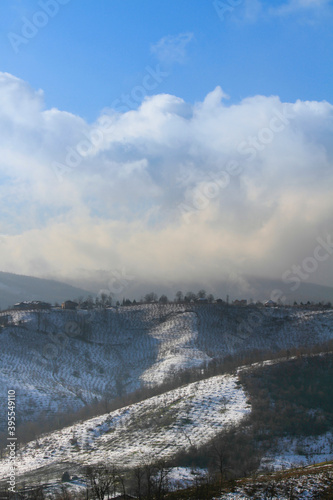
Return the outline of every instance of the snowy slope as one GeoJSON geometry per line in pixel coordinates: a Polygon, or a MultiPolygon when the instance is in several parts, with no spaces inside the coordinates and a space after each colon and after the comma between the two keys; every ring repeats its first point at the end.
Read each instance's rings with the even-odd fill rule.
{"type": "MultiPolygon", "coordinates": [[[[182,369],[200,365],[215,357],[221,357],[250,349],[280,349],[303,345],[312,345],[333,338],[333,311],[311,311],[294,308],[264,309],[233,307],[228,308],[215,304],[185,306],[176,304],[159,305],[152,304],[89,312],[85,311],[76,312],[56,310],[36,312],[12,312],[12,325],[0,330],[0,398],[5,398],[8,389],[15,389],[20,410],[17,415],[18,421],[36,420],[41,414],[48,416],[77,409],[97,399],[109,399],[134,390],[142,385],[152,385],[162,382],[165,377],[182,369]]],[[[2,419],[0,427],[5,426],[2,419]]]]}
{"type": "Polygon", "coordinates": [[[279,440],[274,450],[267,455],[262,459],[260,468],[270,470],[281,470],[299,466],[305,466],[328,461],[333,459],[333,436],[331,432],[328,432],[322,435],[306,437],[287,437],[279,440]]]}
{"type": "Polygon", "coordinates": [[[256,477],[236,481],[232,492],[224,492],[222,496],[215,497],[211,500],[245,500],[254,498],[258,500],[276,499],[277,500],[309,500],[328,499],[332,499],[332,492],[333,470],[332,463],[329,463],[288,471],[284,473],[277,473],[269,475],[260,475],[256,477]]]}
{"type": "Polygon", "coordinates": [[[142,306],[137,308],[86,313],[65,311],[17,312],[12,313],[13,325],[0,330],[0,387],[1,397],[5,398],[8,388],[17,390],[18,403],[22,411],[17,417],[22,420],[36,419],[43,412],[47,415],[79,408],[85,404],[104,397],[111,399],[134,390],[142,385],[161,382],[166,376],[180,369],[199,364],[210,358],[199,350],[195,343],[198,333],[196,327],[196,315],[175,306],[171,315],[169,310],[166,318],[160,316],[160,309],[142,306]]]}
{"type": "MultiPolygon", "coordinates": [[[[118,466],[131,467],[153,459],[171,457],[182,449],[187,449],[193,444],[198,445],[206,443],[225,427],[236,425],[251,411],[246,395],[239,384],[237,376],[219,376],[197,382],[118,410],[48,434],[36,441],[31,442],[19,450],[16,463],[18,476],[24,473],[38,471],[41,467],[56,471],[59,464],[72,463],[81,465],[101,463],[116,464],[118,466]]],[[[8,475],[10,465],[3,459],[0,463],[0,479],[5,479],[8,475]]]]}

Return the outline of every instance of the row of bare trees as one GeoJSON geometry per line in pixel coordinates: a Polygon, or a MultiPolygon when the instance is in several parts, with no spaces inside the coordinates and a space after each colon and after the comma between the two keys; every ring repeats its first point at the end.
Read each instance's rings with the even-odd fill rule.
{"type": "Polygon", "coordinates": [[[181,291],[176,292],[174,299],[169,299],[166,294],[161,294],[160,296],[156,293],[152,291],[146,294],[138,301],[125,298],[116,301],[111,293],[109,294],[103,292],[99,294],[94,298],[91,295],[85,298],[82,296],[77,299],[76,300],[80,307],[86,309],[103,309],[112,306],[117,306],[124,305],[122,306],[136,305],[142,303],[155,303],[166,304],[171,302],[180,303],[186,303],[200,299],[205,299],[210,303],[214,301],[214,297],[212,293],[207,293],[204,289],[200,289],[197,293],[190,291],[184,293],[181,291]]]}
{"type": "MultiPolygon", "coordinates": [[[[209,302],[214,302],[214,297],[212,294],[208,294],[204,289],[201,289],[196,293],[189,291],[185,294],[181,291],[177,291],[175,295],[174,302],[178,303],[194,301],[200,299],[205,299],[209,302]]],[[[163,294],[158,299],[158,295],[154,292],[150,292],[144,296],[144,301],[149,303],[153,302],[166,303],[170,302],[167,296],[163,294]]]]}
{"type": "Polygon", "coordinates": [[[99,500],[103,500],[106,498],[114,498],[117,494],[121,494],[125,498],[128,493],[135,496],[135,498],[147,500],[163,500],[169,489],[169,482],[168,478],[170,470],[165,461],[161,460],[157,461],[149,460],[144,460],[141,465],[131,470],[121,470],[115,466],[98,468],[87,467],[85,471],[87,486],[90,497],[99,500]]]}

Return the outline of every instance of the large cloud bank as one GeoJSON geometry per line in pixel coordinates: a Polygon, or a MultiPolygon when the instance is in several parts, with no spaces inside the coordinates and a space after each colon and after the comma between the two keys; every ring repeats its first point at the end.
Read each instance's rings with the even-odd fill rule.
{"type": "MultiPolygon", "coordinates": [[[[333,232],[332,224],[333,202],[333,106],[327,102],[308,102],[282,103],[278,97],[253,96],[231,106],[220,87],[209,93],[203,102],[191,105],[172,95],[157,95],[147,98],[137,110],[125,111],[110,110],[90,125],[81,118],[57,109],[45,109],[42,92],[31,89],[28,84],[4,72],[0,76],[0,106],[1,244],[2,270],[39,276],[74,277],[98,270],[123,270],[136,278],[159,282],[168,280],[186,283],[194,280],[206,282],[246,274],[279,278],[294,265],[301,265],[305,258],[313,257],[318,237],[326,240],[333,232]]],[[[333,277],[331,256],[319,262],[309,279],[316,283],[330,285],[333,277]]]]}

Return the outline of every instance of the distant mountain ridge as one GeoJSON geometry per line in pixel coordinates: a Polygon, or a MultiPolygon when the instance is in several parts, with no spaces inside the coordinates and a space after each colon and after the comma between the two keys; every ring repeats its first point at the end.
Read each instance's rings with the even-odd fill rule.
{"type": "Polygon", "coordinates": [[[0,272],[0,305],[1,309],[5,309],[11,306],[15,303],[26,300],[40,300],[52,303],[59,302],[69,299],[74,299],[81,296],[85,297],[92,293],[87,290],[49,279],[44,279],[4,272],[0,272]]]}
{"type": "MultiPolygon", "coordinates": [[[[270,299],[277,301],[279,297],[286,305],[292,305],[294,301],[301,302],[333,302],[333,287],[317,284],[307,281],[299,281],[295,287],[295,282],[287,283],[277,278],[268,278],[252,275],[240,275],[236,277],[217,277],[213,279],[208,279],[201,281],[172,282],[167,280],[158,282],[146,279],[137,278],[132,280],[116,281],[116,285],[124,289],[114,298],[121,301],[123,297],[139,300],[151,291],[156,292],[158,296],[164,294],[168,297],[169,301],[173,301],[178,290],[181,290],[185,295],[189,290],[195,293],[204,288],[208,294],[212,293],[215,297],[225,300],[228,294],[230,301],[237,299],[250,299],[262,301],[270,299]]],[[[88,274],[84,274],[78,279],[66,278],[66,282],[79,287],[88,288],[96,293],[100,290],[108,289],[108,281],[113,282],[108,271],[97,272],[88,274]]]]}
{"type": "MultiPolygon", "coordinates": [[[[293,304],[294,301],[302,302],[333,302],[333,287],[324,286],[305,281],[300,283],[298,288],[294,291],[290,284],[283,283],[281,280],[245,275],[240,280],[224,279],[218,279],[208,282],[171,283],[167,281],[163,283],[157,283],[145,280],[138,280],[129,281],[123,291],[114,297],[114,300],[122,300],[123,296],[127,298],[139,300],[152,290],[159,296],[166,293],[170,301],[174,300],[177,291],[182,290],[184,294],[188,291],[196,292],[203,288],[209,293],[226,301],[226,296],[229,295],[230,300],[239,299],[267,300],[271,298],[276,301],[278,297],[282,297],[282,302],[286,304],[293,304]]],[[[0,308],[5,309],[17,302],[28,300],[40,300],[53,303],[90,295],[95,296],[102,290],[107,290],[107,279],[110,274],[106,271],[87,274],[83,273],[81,279],[66,278],[66,283],[50,279],[39,278],[0,271],[0,308]]]]}

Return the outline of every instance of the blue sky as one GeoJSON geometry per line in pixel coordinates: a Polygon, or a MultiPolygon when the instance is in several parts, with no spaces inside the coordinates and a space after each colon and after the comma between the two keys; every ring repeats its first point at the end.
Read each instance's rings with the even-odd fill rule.
{"type": "Polygon", "coordinates": [[[267,2],[256,0],[171,0],[167,2],[147,0],[2,0],[0,22],[0,240],[1,270],[68,281],[88,287],[91,281],[106,290],[114,290],[115,279],[121,292],[130,295],[131,285],[145,282],[147,290],[165,284],[172,290],[189,288],[194,281],[219,294],[225,281],[237,283],[247,297],[257,295],[245,276],[277,279],[294,292],[306,281],[329,286],[333,283],[332,249],[333,177],[333,94],[332,69],[333,47],[333,2],[328,0],[290,0],[267,2]]]}
{"type": "Polygon", "coordinates": [[[131,92],[132,88],[141,83],[147,66],[166,65],[151,48],[167,35],[176,38],[181,34],[192,34],[185,48],[183,60],[168,60],[169,76],[162,81],[154,92],[174,94],[192,103],[202,100],[207,93],[220,85],[234,103],[253,94],[278,95],[283,101],[306,100],[333,100],[332,62],[333,58],[332,11],[331,2],[295,2],[289,12],[281,13],[278,8],[288,3],[279,1],[270,2],[222,0],[215,5],[213,1],[189,0],[163,2],[127,0],[63,0],[64,6],[57,1],[58,11],[54,17],[48,16],[47,24],[39,28],[36,34],[26,43],[17,42],[14,51],[9,33],[21,34],[25,24],[24,18],[33,21],[35,15],[42,10],[43,0],[3,0],[1,7],[1,46],[0,53],[1,69],[21,78],[34,87],[44,89],[46,106],[70,111],[92,122],[104,108],[110,106],[124,92],[131,92]],[[227,6],[223,17],[223,4],[227,6]]]}

